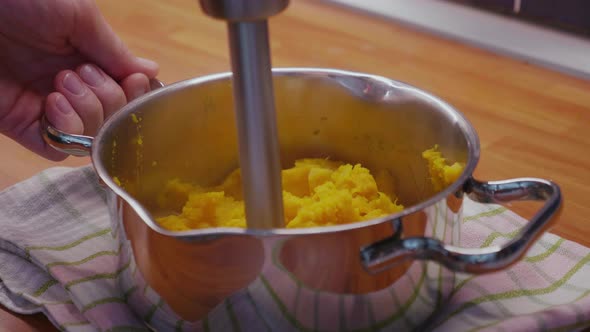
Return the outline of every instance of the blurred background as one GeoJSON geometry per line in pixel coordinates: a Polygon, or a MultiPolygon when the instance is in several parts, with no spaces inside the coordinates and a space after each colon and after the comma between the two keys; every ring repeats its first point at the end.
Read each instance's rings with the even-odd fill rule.
{"type": "Polygon", "coordinates": [[[517,19],[581,35],[581,36],[590,37],[590,1],[584,0],[482,0],[445,0],[452,2],[472,6],[483,10],[490,11],[507,15],[517,19]]]}
{"type": "Polygon", "coordinates": [[[590,1],[582,0],[565,0],[561,1],[545,0],[369,0],[360,1],[353,0],[329,0],[350,8],[367,12],[441,36],[480,47],[499,54],[508,56],[586,79],[590,79],[590,62],[587,57],[590,52],[590,1]]]}

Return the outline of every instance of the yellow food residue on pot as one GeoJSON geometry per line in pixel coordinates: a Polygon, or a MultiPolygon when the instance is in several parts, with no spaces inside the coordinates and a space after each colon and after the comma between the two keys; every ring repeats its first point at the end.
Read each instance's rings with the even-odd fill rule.
{"type": "Polygon", "coordinates": [[[122,184],[119,178],[115,176],[115,177],[112,178],[116,185],[120,187],[122,186],[122,184]]]}
{"type": "Polygon", "coordinates": [[[456,162],[451,165],[448,165],[446,159],[438,149],[438,145],[436,145],[431,149],[427,150],[422,153],[422,157],[428,162],[428,169],[430,174],[430,178],[435,191],[441,191],[448,185],[457,180],[463,171],[465,165],[462,163],[456,162]]]}
{"type": "MultiPolygon", "coordinates": [[[[398,203],[390,189],[390,196],[379,190],[377,181],[368,169],[358,164],[354,165],[323,159],[301,159],[296,161],[294,167],[282,171],[284,214],[287,228],[317,227],[344,224],[372,219],[401,211],[404,207],[398,203]]],[[[168,182],[164,191],[158,198],[158,203],[163,210],[181,210],[181,214],[173,214],[156,219],[164,229],[176,231],[204,228],[227,227],[246,227],[245,213],[241,187],[241,174],[239,168],[225,178],[222,184],[214,187],[206,188],[174,179],[168,182]]],[[[452,183],[462,171],[461,164],[448,165],[436,147],[424,152],[423,156],[428,162],[433,184],[440,191],[442,185],[452,183]]],[[[391,184],[382,183],[382,187],[391,187],[391,184]]]]}

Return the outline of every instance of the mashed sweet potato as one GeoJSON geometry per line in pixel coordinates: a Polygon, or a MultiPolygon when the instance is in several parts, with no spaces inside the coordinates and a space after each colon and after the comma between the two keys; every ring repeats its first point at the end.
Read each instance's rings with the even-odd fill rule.
{"type": "Polygon", "coordinates": [[[431,182],[433,185],[435,191],[441,191],[448,185],[456,181],[463,171],[465,165],[462,163],[456,162],[451,165],[448,165],[446,160],[438,149],[438,145],[436,145],[431,149],[427,150],[422,153],[422,157],[428,162],[428,168],[430,175],[431,182]]]}
{"type": "MultiPolygon", "coordinates": [[[[295,162],[294,167],[282,171],[284,214],[287,228],[315,227],[344,224],[371,219],[401,211],[404,207],[398,203],[393,193],[386,194],[379,190],[377,182],[368,169],[358,164],[354,165],[323,159],[302,159],[295,162]]],[[[218,186],[205,188],[175,179],[168,182],[165,189],[158,199],[160,207],[167,210],[181,210],[181,214],[172,214],[156,220],[165,229],[176,231],[203,228],[228,227],[246,227],[244,205],[241,189],[241,176],[239,168],[233,172],[218,186]]],[[[427,162],[435,190],[440,190],[457,179],[463,168],[463,164],[448,165],[436,146],[422,154],[427,162]]]]}

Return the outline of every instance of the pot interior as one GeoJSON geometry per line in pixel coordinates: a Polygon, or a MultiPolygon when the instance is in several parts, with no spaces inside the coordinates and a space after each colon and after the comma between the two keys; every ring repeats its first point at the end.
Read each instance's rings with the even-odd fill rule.
{"type": "MultiPolygon", "coordinates": [[[[316,157],[361,164],[380,177],[386,188],[379,188],[386,192],[393,190],[401,203],[408,207],[430,198],[435,194],[429,179],[426,161],[421,156],[422,152],[437,144],[449,162],[462,162],[467,164],[464,175],[472,172],[477,158],[477,137],[463,116],[436,98],[410,86],[383,78],[339,71],[307,69],[275,70],[274,80],[278,126],[283,168],[290,167],[296,159],[316,157]]],[[[97,138],[95,162],[103,166],[108,175],[121,181],[125,189],[154,215],[170,211],[159,211],[156,198],[169,180],[175,178],[201,185],[215,185],[238,166],[238,152],[230,75],[226,74],[176,83],[132,102],[109,120],[97,138]]]]}

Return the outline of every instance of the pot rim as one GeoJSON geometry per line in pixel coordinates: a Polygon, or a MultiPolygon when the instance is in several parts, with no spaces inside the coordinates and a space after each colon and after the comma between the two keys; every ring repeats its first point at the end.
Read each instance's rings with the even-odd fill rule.
{"type": "Polygon", "coordinates": [[[111,129],[124,120],[145,102],[188,87],[221,80],[226,80],[232,76],[231,72],[218,73],[189,79],[177,82],[160,89],[148,93],[132,101],[105,121],[94,140],[92,146],[91,157],[95,170],[102,181],[118,196],[127,202],[150,228],[160,234],[177,238],[192,239],[223,235],[245,235],[258,236],[281,235],[304,235],[345,231],[367,227],[398,219],[420,211],[444,199],[457,191],[470,179],[479,160],[480,151],[479,138],[474,128],[464,115],[449,104],[441,99],[423,90],[408,84],[381,76],[345,70],[307,67],[273,68],[273,76],[333,76],[361,78],[396,88],[409,90],[412,94],[432,103],[441,111],[446,113],[456,121],[467,141],[468,158],[464,170],[458,179],[442,191],[423,201],[408,207],[397,213],[373,219],[341,225],[303,228],[258,229],[238,228],[212,228],[183,231],[169,231],[159,226],[149,211],[121,187],[117,185],[108,173],[100,157],[101,147],[104,143],[111,129]]]}

